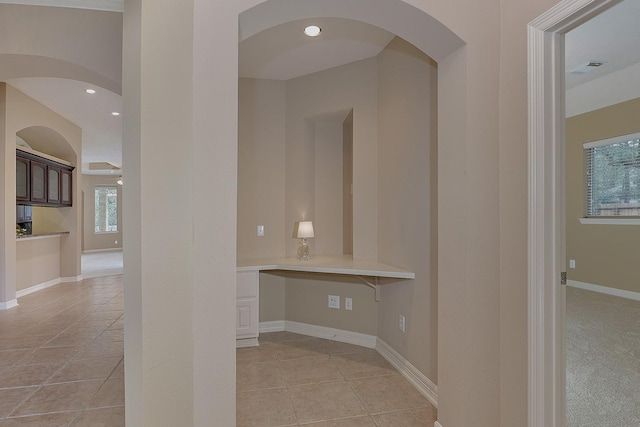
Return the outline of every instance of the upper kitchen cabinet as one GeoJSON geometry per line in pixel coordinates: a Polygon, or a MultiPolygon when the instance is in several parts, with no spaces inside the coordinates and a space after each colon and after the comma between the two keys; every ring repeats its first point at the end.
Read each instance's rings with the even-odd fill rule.
{"type": "Polygon", "coordinates": [[[47,203],[47,165],[39,161],[33,160],[30,162],[31,178],[31,197],[30,201],[34,203],[47,203]]]}
{"type": "Polygon", "coordinates": [[[61,181],[60,186],[61,190],[60,191],[61,201],[60,199],[62,205],[71,206],[72,204],[72,171],[65,169],[61,169],[61,181]]]}
{"type": "Polygon", "coordinates": [[[47,202],[53,204],[60,204],[60,193],[61,177],[60,168],[49,165],[48,168],[48,178],[47,182],[48,186],[48,193],[47,202]]]}
{"type": "Polygon", "coordinates": [[[30,201],[30,160],[18,157],[16,159],[16,200],[20,202],[26,202],[30,201]]]}
{"type": "Polygon", "coordinates": [[[58,161],[18,149],[16,153],[16,203],[24,205],[51,206],[72,206],[72,175],[73,167],[58,161]]]}

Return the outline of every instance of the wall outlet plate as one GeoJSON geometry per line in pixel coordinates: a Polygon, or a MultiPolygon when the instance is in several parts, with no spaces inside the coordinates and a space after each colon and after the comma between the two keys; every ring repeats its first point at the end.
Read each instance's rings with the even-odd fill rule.
{"type": "Polygon", "coordinates": [[[340,298],[339,296],[329,295],[328,298],[328,307],[334,309],[340,309],[340,298]]]}
{"type": "Polygon", "coordinates": [[[569,263],[569,267],[573,269],[576,268],[576,264],[575,260],[571,259],[570,259],[569,263]]]}
{"type": "Polygon", "coordinates": [[[352,298],[345,297],[345,310],[352,310],[352,298]]]}

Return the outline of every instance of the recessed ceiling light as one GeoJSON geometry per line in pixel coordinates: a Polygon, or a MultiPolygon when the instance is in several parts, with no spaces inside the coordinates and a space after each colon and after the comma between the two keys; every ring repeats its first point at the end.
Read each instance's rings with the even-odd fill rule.
{"type": "Polygon", "coordinates": [[[309,26],[307,26],[304,30],[304,34],[310,37],[315,37],[319,35],[323,31],[320,27],[313,25],[309,26]]]}
{"type": "Polygon", "coordinates": [[[112,112],[111,114],[114,116],[118,116],[121,114],[118,112],[112,112]]]}
{"type": "Polygon", "coordinates": [[[84,90],[87,92],[85,93],[91,94],[95,94],[96,92],[96,90],[92,89],[89,88],[89,89],[84,90]]]}

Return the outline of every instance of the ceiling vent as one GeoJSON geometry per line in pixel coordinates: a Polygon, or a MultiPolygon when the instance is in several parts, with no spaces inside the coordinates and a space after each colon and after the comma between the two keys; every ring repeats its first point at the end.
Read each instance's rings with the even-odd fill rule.
{"type": "Polygon", "coordinates": [[[570,74],[583,74],[591,72],[606,64],[606,61],[600,61],[592,60],[581,64],[572,70],[569,71],[570,74]]]}

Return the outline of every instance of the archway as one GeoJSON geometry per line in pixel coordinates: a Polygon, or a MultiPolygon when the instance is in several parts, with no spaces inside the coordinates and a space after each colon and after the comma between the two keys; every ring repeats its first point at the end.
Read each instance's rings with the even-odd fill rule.
{"type": "MultiPolygon", "coordinates": [[[[127,384],[128,422],[154,419],[166,421],[217,419],[220,423],[232,425],[234,372],[229,372],[234,357],[235,249],[237,125],[237,63],[238,19],[241,13],[262,2],[249,1],[218,4],[202,1],[188,3],[192,11],[165,1],[148,17],[139,1],[125,3],[125,29],[132,39],[125,41],[125,80],[131,91],[125,90],[125,107],[130,109],[125,121],[125,159],[140,166],[139,173],[127,180],[134,194],[140,194],[145,202],[130,200],[127,205],[139,214],[126,224],[130,251],[125,250],[125,260],[131,268],[125,278],[127,321],[127,384]],[[172,235],[172,266],[157,262],[167,259],[156,237],[141,231],[142,219],[153,208],[164,213],[162,220],[183,218],[186,207],[193,215],[194,234],[191,228],[172,235]],[[153,170],[143,158],[153,159],[158,150],[171,157],[186,173],[170,178],[153,170]],[[149,181],[189,189],[168,201],[149,190],[149,181]],[[166,319],[164,292],[175,288],[175,277],[185,284],[182,292],[172,297],[173,317],[166,319]],[[192,337],[186,345],[197,350],[196,356],[165,345],[166,337],[192,337]],[[179,376],[160,363],[154,363],[153,376],[149,365],[155,358],[185,361],[179,376]],[[167,27],[179,14],[179,19],[172,43],[165,43],[167,27]],[[178,382],[171,391],[161,387],[169,377],[178,382]],[[146,90],[155,87],[166,89],[162,93],[146,90]],[[163,341],[159,339],[160,328],[166,328],[163,341]],[[161,102],[173,97],[171,108],[161,102]],[[206,286],[212,277],[219,286],[206,286]],[[223,340],[215,346],[211,343],[217,336],[223,340]],[[146,349],[155,357],[143,357],[146,349]],[[173,402],[163,408],[157,402],[173,402]],[[194,49],[183,48],[193,41],[194,49]],[[140,267],[154,264],[155,270],[140,267]],[[182,82],[176,75],[189,76],[182,82]]],[[[439,153],[441,193],[439,223],[439,282],[448,284],[439,292],[441,335],[447,336],[439,381],[447,381],[447,424],[463,425],[479,414],[481,423],[490,424],[500,409],[501,380],[508,391],[512,384],[500,377],[501,351],[512,356],[500,346],[501,311],[496,309],[500,296],[500,241],[498,209],[500,191],[498,105],[500,4],[468,4],[472,11],[492,20],[488,25],[465,25],[478,18],[469,13],[458,21],[447,2],[432,2],[418,10],[403,2],[391,3],[417,12],[408,22],[419,22],[417,32],[433,23],[426,15],[445,17],[456,23],[470,43],[429,55],[439,60],[439,153]],[[465,405],[465,410],[456,415],[455,405],[465,405]],[[479,343],[482,351],[468,354],[479,343]]],[[[402,36],[404,21],[385,26],[385,20],[395,21],[399,11],[390,12],[383,2],[354,1],[348,7],[378,18],[368,21],[402,36]]],[[[275,16],[300,8],[299,2],[277,2],[282,6],[275,16]]],[[[161,224],[161,219],[148,215],[147,230],[161,224]]],[[[335,2],[315,2],[339,7],[335,2]]],[[[405,38],[420,46],[409,34],[405,38]]]]}
{"type": "Polygon", "coordinates": [[[51,77],[62,78],[81,81],[106,89],[117,94],[121,94],[122,90],[122,85],[97,72],[77,64],[57,58],[43,56],[24,54],[6,54],[0,54],[0,62],[2,66],[0,73],[0,81],[6,81],[16,78],[41,77],[51,77]]]}

